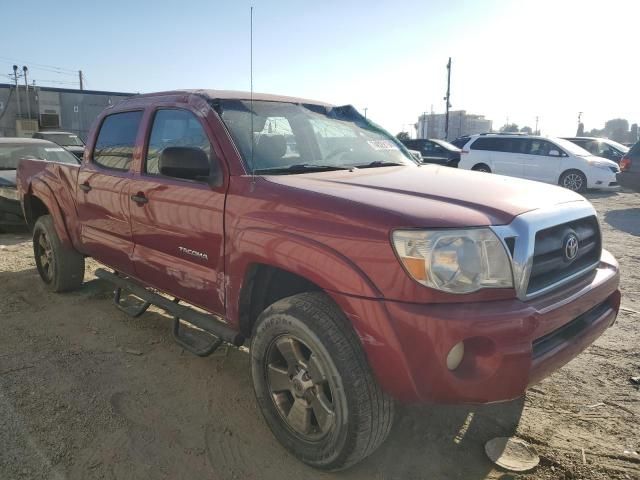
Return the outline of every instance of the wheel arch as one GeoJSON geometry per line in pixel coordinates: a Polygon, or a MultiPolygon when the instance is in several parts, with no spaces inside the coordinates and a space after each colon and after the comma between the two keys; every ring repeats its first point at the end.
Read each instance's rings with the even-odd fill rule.
{"type": "Polygon", "coordinates": [[[43,215],[51,215],[54,226],[62,244],[66,247],[73,247],[72,242],[64,219],[64,215],[56,200],[53,192],[47,184],[41,181],[35,181],[30,184],[27,194],[26,192],[23,199],[23,212],[28,225],[32,230],[37,219],[43,215]]]}
{"type": "Polygon", "coordinates": [[[253,325],[259,314],[268,306],[281,298],[308,291],[323,291],[332,298],[332,292],[370,298],[380,298],[381,294],[368,277],[349,259],[329,247],[314,240],[294,234],[255,229],[242,232],[232,243],[233,253],[229,256],[226,271],[231,272],[228,279],[227,298],[227,317],[231,323],[235,323],[244,335],[250,336],[253,325]]]}

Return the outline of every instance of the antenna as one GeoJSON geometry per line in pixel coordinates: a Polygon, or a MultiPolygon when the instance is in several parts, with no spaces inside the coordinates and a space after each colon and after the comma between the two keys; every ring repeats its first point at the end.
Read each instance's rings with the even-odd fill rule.
{"type": "Polygon", "coordinates": [[[255,141],[254,132],[254,119],[253,96],[253,11],[254,7],[252,5],[250,8],[250,98],[251,120],[250,124],[251,152],[250,154],[251,158],[251,166],[252,182],[255,182],[254,152],[254,145],[255,141]]]}

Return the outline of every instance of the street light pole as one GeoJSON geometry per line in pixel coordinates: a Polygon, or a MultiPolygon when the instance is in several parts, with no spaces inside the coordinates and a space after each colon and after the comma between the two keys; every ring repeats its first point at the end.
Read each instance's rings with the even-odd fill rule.
{"type": "Polygon", "coordinates": [[[28,69],[26,66],[23,66],[23,73],[25,85],[26,104],[27,106],[27,117],[30,121],[31,117],[30,101],[29,90],[27,75],[28,69]]]}
{"type": "Polygon", "coordinates": [[[450,98],[450,90],[451,68],[451,58],[450,56],[447,65],[447,91],[446,95],[444,99],[446,102],[445,130],[445,140],[449,141],[448,140],[449,128],[449,120],[450,98]]]}
{"type": "Polygon", "coordinates": [[[14,77],[15,87],[16,89],[17,101],[18,117],[22,117],[20,98],[19,92],[18,79],[18,67],[17,65],[13,65],[14,77]]]}
{"type": "Polygon", "coordinates": [[[368,107],[364,107],[364,116],[366,120],[367,116],[368,107]]]}

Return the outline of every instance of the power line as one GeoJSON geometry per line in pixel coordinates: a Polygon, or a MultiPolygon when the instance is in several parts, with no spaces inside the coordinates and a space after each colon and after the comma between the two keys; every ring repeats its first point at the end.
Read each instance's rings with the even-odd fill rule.
{"type": "MultiPolygon", "coordinates": [[[[77,75],[77,72],[71,73],[60,71],[53,69],[42,67],[33,66],[30,64],[23,63],[19,62],[16,63],[24,64],[28,66],[30,70],[36,70],[55,74],[62,75],[74,76],[77,75]]],[[[10,66],[14,64],[13,63],[2,61],[0,61],[1,64],[5,64],[10,66]]]]}
{"type": "Polygon", "coordinates": [[[30,66],[35,66],[43,68],[47,68],[55,70],[62,72],[63,71],[69,72],[77,75],[77,70],[61,67],[31,62],[26,61],[22,60],[17,60],[12,58],[0,56],[0,59],[7,60],[11,62],[18,63],[27,64],[30,66]]]}

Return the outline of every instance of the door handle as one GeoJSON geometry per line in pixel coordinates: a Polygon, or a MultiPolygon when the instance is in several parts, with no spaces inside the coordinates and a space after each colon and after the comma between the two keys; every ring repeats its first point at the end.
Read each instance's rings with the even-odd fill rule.
{"type": "Polygon", "coordinates": [[[137,194],[130,197],[132,201],[133,201],[140,205],[148,203],[149,200],[146,197],[143,192],[138,192],[137,194]]]}
{"type": "Polygon", "coordinates": [[[89,192],[92,188],[88,182],[84,182],[86,183],[79,184],[79,188],[83,191],[85,192],[89,192]]]}

